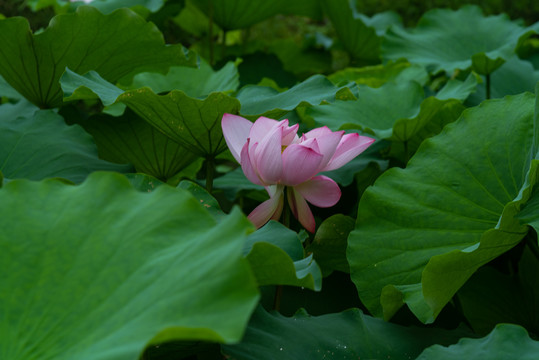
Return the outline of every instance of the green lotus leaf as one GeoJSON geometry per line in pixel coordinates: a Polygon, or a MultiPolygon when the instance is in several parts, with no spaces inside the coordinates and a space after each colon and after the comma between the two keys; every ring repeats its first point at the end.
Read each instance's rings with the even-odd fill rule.
{"type": "MultiPolygon", "coordinates": [[[[463,109],[458,100],[440,100],[434,97],[424,98],[422,86],[413,81],[397,83],[387,83],[378,88],[362,87],[358,88],[358,99],[354,101],[338,101],[329,105],[324,104],[307,109],[307,114],[313,118],[320,125],[325,125],[334,130],[355,128],[373,135],[381,139],[404,142],[412,139],[433,121],[437,121],[439,112],[447,111],[448,106],[452,111],[454,121],[463,109]]],[[[448,121],[444,120],[442,124],[437,126],[439,132],[448,121]]]]}
{"type": "Polygon", "coordinates": [[[148,343],[159,343],[172,340],[200,340],[220,342],[235,342],[240,340],[251,312],[258,300],[258,292],[248,265],[241,253],[243,242],[253,225],[236,209],[224,221],[217,223],[198,201],[186,191],[163,186],[150,193],[137,192],[120,174],[94,173],[81,186],[69,186],[53,180],[40,182],[12,181],[0,190],[1,211],[0,258],[2,265],[2,281],[0,285],[0,304],[5,313],[0,323],[2,357],[13,359],[46,359],[115,360],[137,358],[148,343]]]}
{"type": "Polygon", "coordinates": [[[109,106],[114,104],[116,100],[124,91],[101,77],[96,71],[90,71],[83,75],[78,74],[66,67],[64,74],[61,76],[60,81],[61,88],[64,94],[63,101],[87,100],[100,99],[104,106],[109,106]]]}
{"type": "Polygon", "coordinates": [[[24,178],[35,180],[39,180],[52,177],[61,177],[76,183],[82,182],[92,171],[103,170],[125,172],[129,167],[113,164],[98,158],[97,149],[93,139],[78,125],[67,126],[61,116],[49,110],[36,110],[32,104],[24,110],[27,114],[14,114],[10,112],[24,107],[20,105],[4,104],[0,106],[0,169],[6,177],[11,179],[24,178]],[[6,112],[1,111],[7,108],[6,112]]]}
{"type": "Polygon", "coordinates": [[[226,219],[225,214],[222,210],[217,200],[205,189],[192,181],[186,180],[182,180],[177,187],[189,191],[209,213],[218,221],[226,219]]]}
{"type": "Polygon", "coordinates": [[[440,345],[434,345],[424,350],[416,360],[446,360],[463,358],[478,358],[487,360],[491,360],[504,358],[508,359],[512,358],[514,359],[531,360],[535,359],[539,350],[539,342],[531,339],[524,328],[520,326],[509,324],[499,324],[488,336],[478,339],[463,338],[456,344],[445,347],[440,345]]]}
{"type": "MultiPolygon", "coordinates": [[[[516,55],[501,66],[498,70],[491,74],[490,84],[491,90],[490,94],[491,98],[501,98],[507,95],[515,95],[527,91],[533,92],[536,84],[539,80],[539,71],[534,69],[533,65],[528,61],[519,59],[516,55]]],[[[477,92],[471,95],[468,102],[472,104],[478,104],[486,98],[485,82],[477,87],[477,92]]]]}
{"type": "Polygon", "coordinates": [[[277,119],[300,106],[307,105],[317,105],[323,102],[331,102],[335,101],[336,94],[340,91],[349,90],[347,86],[337,87],[330,82],[327,78],[321,75],[315,75],[284,92],[279,92],[272,88],[252,85],[242,88],[238,93],[237,98],[241,104],[241,114],[255,118],[258,116],[264,116],[277,119]]]}
{"type": "Polygon", "coordinates": [[[194,154],[205,157],[214,157],[228,148],[223,137],[221,126],[221,119],[224,113],[238,114],[241,105],[238,100],[223,93],[213,93],[203,100],[196,99],[188,96],[184,92],[175,90],[166,95],[156,95],[148,87],[135,90],[130,90],[118,97],[117,101],[124,103],[136,113],[154,127],[170,138],[174,140],[194,154]]]}
{"type": "Polygon", "coordinates": [[[516,49],[533,31],[524,28],[509,19],[506,14],[485,17],[478,6],[467,5],[456,11],[445,9],[434,9],[425,13],[419,21],[417,27],[411,30],[406,30],[399,27],[392,27],[387,33],[382,44],[382,58],[395,60],[405,58],[412,63],[422,64],[432,73],[444,71],[451,74],[458,69],[462,70],[471,69],[481,74],[490,74],[514,55],[516,49]],[[448,46],[448,44],[458,44],[458,46],[448,46]]]}
{"type": "Polygon", "coordinates": [[[135,73],[143,71],[164,71],[173,65],[195,65],[195,57],[180,45],[165,46],[162,35],[157,28],[128,9],[120,9],[108,15],[104,15],[94,8],[86,6],[80,6],[75,13],[59,15],[52,20],[49,27],[39,34],[33,35],[26,19],[18,17],[11,18],[0,21],[0,74],[12,87],[29,100],[40,107],[59,107],[62,103],[62,92],[58,81],[67,66],[76,73],[85,73],[91,70],[97,71],[103,78],[112,83],[132,77],[135,73]]]}
{"type": "Polygon", "coordinates": [[[533,139],[534,95],[527,93],[485,102],[480,106],[466,110],[457,122],[447,126],[440,135],[425,141],[405,169],[389,169],[363,195],[360,202],[356,228],[350,235],[347,255],[353,280],[363,302],[374,315],[389,318],[405,303],[422,322],[431,322],[454,294],[479,267],[508,250],[522,239],[528,230],[514,219],[520,206],[529,198],[539,162],[533,162],[530,170],[530,155],[533,139]]]}
{"type": "MultiPolygon", "coordinates": [[[[434,96],[438,99],[443,100],[456,99],[461,101],[465,101],[472,93],[476,92],[477,88],[477,78],[473,74],[469,74],[465,80],[463,81],[456,79],[450,79],[439,92],[434,96]]],[[[533,87],[530,89],[533,90],[533,87]]]]}
{"type": "Polygon", "coordinates": [[[128,87],[133,88],[150,87],[156,93],[168,92],[172,90],[181,90],[191,97],[200,98],[208,96],[211,92],[231,92],[236,91],[239,86],[239,76],[236,63],[230,62],[226,63],[220,70],[214,71],[210,65],[202,60],[198,68],[182,67],[171,67],[166,75],[155,73],[140,73],[134,76],[133,83],[128,87]]]}
{"type": "Polygon", "coordinates": [[[359,16],[356,11],[354,1],[344,0],[324,0],[321,2],[324,11],[331,21],[339,38],[348,52],[358,61],[363,65],[370,64],[375,64],[380,62],[380,39],[377,34],[375,28],[366,24],[363,17],[359,16]]]}
{"type": "Polygon", "coordinates": [[[397,61],[390,61],[386,64],[380,65],[367,66],[359,68],[348,68],[337,72],[327,77],[336,85],[353,81],[360,85],[362,84],[377,88],[390,81],[397,83],[411,81],[415,81],[424,86],[429,79],[428,73],[421,65],[413,64],[403,60],[397,61]]]}
{"type": "Polygon", "coordinates": [[[355,16],[363,21],[366,25],[375,29],[378,36],[383,36],[390,27],[394,25],[401,26],[402,24],[402,20],[398,14],[392,11],[388,11],[375,14],[371,18],[365,15],[357,12],[353,2],[350,2],[351,9],[353,10],[355,16]]]}
{"type": "Polygon", "coordinates": [[[244,253],[250,264],[259,286],[268,285],[287,285],[303,287],[317,291],[321,290],[322,280],[321,270],[313,259],[312,255],[304,257],[303,248],[297,233],[274,221],[270,221],[269,223],[249,236],[244,246],[244,253]]]}
{"type": "Polygon", "coordinates": [[[218,26],[224,30],[230,30],[246,28],[261,21],[276,15],[281,12],[287,2],[283,0],[266,1],[264,0],[197,0],[192,3],[200,8],[204,13],[213,19],[218,26]]]}
{"type": "Polygon", "coordinates": [[[336,214],[324,220],[320,225],[316,233],[313,242],[305,249],[309,253],[313,253],[314,258],[320,266],[325,277],[335,270],[350,273],[348,262],[346,256],[347,239],[349,234],[355,227],[355,219],[341,214],[336,214]]]}
{"type": "Polygon", "coordinates": [[[117,163],[131,163],[137,171],[153,176],[163,181],[167,181],[196,160],[198,156],[189,151],[183,146],[162,133],[131,111],[127,110],[121,117],[115,117],[103,114],[93,116],[79,122],[95,139],[100,157],[106,160],[117,163]]]}
{"type": "Polygon", "coordinates": [[[160,186],[164,185],[165,183],[156,178],[146,174],[136,173],[130,173],[124,175],[135,189],[142,192],[152,192],[160,186]]]}
{"type": "Polygon", "coordinates": [[[343,312],[317,316],[311,316],[301,309],[292,317],[286,317],[278,313],[268,313],[259,305],[250,321],[245,335],[240,344],[222,346],[223,352],[229,358],[235,360],[314,359],[392,359],[401,360],[414,359],[425,348],[435,343],[448,345],[454,343],[464,333],[458,330],[451,332],[446,330],[436,329],[407,328],[365,315],[358,309],[347,310],[343,312]]]}

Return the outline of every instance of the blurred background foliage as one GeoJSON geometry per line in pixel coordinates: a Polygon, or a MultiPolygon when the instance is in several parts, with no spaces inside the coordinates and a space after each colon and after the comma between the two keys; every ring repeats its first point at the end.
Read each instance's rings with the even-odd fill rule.
{"type": "Polygon", "coordinates": [[[476,0],[472,1],[460,0],[402,0],[398,1],[384,0],[357,0],[357,7],[358,11],[370,16],[377,13],[390,10],[397,12],[402,17],[403,21],[406,26],[414,26],[422,15],[428,10],[436,8],[450,8],[455,10],[467,4],[473,4],[479,6],[486,15],[493,15],[503,13],[508,14],[511,19],[523,19],[526,25],[531,25],[539,20],[539,2],[535,0],[476,0]]]}

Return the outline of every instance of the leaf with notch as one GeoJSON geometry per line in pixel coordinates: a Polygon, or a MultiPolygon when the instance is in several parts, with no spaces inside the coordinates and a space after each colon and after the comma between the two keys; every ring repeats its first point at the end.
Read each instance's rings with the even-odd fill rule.
{"type": "Polygon", "coordinates": [[[246,235],[254,228],[239,210],[234,210],[225,221],[217,222],[187,191],[163,185],[150,193],[138,192],[122,175],[110,173],[93,173],[81,186],[70,186],[54,180],[35,182],[24,180],[11,181],[0,190],[0,229],[0,260],[1,264],[0,305],[4,315],[0,321],[0,351],[2,358],[45,360],[49,359],[108,360],[137,359],[147,345],[176,340],[194,340],[231,343],[239,341],[259,297],[256,285],[246,260],[242,257],[241,250],[246,235]]]}
{"type": "Polygon", "coordinates": [[[162,35],[157,28],[128,9],[120,9],[108,15],[104,15],[94,8],[86,6],[80,6],[75,13],[58,15],[51,22],[48,28],[38,34],[32,34],[27,20],[20,17],[11,18],[0,21],[0,73],[11,86],[33,103],[40,107],[57,107],[62,105],[62,92],[58,82],[66,67],[78,73],[85,73],[91,70],[97,71],[103,78],[112,83],[132,77],[135,73],[143,71],[164,71],[172,65],[195,65],[196,58],[180,45],[165,46],[162,35]]]}

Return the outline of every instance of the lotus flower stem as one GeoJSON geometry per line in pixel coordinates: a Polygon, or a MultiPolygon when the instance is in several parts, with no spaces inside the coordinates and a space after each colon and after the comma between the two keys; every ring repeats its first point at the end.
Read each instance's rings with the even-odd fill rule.
{"type": "MultiPolygon", "coordinates": [[[[282,222],[285,227],[290,228],[290,209],[288,206],[284,206],[282,217],[282,222]]],[[[287,191],[285,191],[283,192],[284,199],[283,203],[286,204],[287,204],[287,196],[288,198],[287,191]]]]}
{"type": "Polygon", "coordinates": [[[526,243],[528,246],[531,252],[535,257],[538,261],[539,259],[539,250],[538,241],[536,237],[534,236],[530,236],[529,233],[528,234],[526,237],[526,243]]]}
{"type": "Polygon", "coordinates": [[[280,309],[280,304],[282,296],[283,290],[283,285],[278,285],[275,287],[275,291],[273,308],[275,311],[279,311],[280,309]]]}
{"type": "Polygon", "coordinates": [[[215,169],[214,159],[212,158],[206,158],[206,189],[210,195],[213,189],[213,181],[215,169]]]}
{"type": "Polygon", "coordinates": [[[408,140],[404,141],[404,150],[405,166],[406,166],[409,160],[409,151],[408,140]]]}

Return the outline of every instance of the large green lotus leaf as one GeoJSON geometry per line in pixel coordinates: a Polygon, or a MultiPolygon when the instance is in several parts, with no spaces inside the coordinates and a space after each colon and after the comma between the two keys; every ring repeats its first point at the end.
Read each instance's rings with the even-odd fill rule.
{"type": "MultiPolygon", "coordinates": [[[[456,108],[454,121],[463,109],[458,100],[440,100],[434,97],[430,97],[424,100],[424,94],[421,85],[413,81],[398,83],[387,83],[378,88],[362,87],[358,88],[358,99],[354,101],[337,101],[331,105],[324,104],[307,109],[307,114],[313,118],[320,125],[325,125],[334,130],[355,128],[374,135],[378,138],[403,142],[410,140],[432,121],[437,121],[436,115],[447,107],[456,108]]],[[[439,130],[444,126],[438,126],[439,130]]]]}
{"type": "Polygon", "coordinates": [[[202,10],[207,15],[212,18],[218,26],[225,30],[230,30],[246,28],[261,21],[273,16],[281,12],[287,2],[283,0],[265,1],[267,0],[198,0],[193,3],[202,10]]]}
{"type": "Polygon", "coordinates": [[[251,85],[243,88],[239,91],[237,97],[241,104],[241,114],[247,116],[255,117],[262,116],[273,118],[278,118],[302,105],[317,105],[323,102],[331,102],[335,101],[336,94],[340,91],[348,91],[347,86],[337,87],[330,82],[327,78],[321,75],[315,75],[284,92],[280,92],[272,88],[268,87],[251,85]]]}
{"type": "Polygon", "coordinates": [[[127,110],[121,117],[113,117],[105,114],[93,116],[79,123],[94,137],[100,157],[106,160],[118,163],[131,163],[137,171],[153,176],[163,181],[167,181],[198,158],[197,156],[178,143],[162,133],[131,111],[127,110]]]}
{"type": "Polygon", "coordinates": [[[398,61],[390,61],[386,64],[380,65],[367,66],[359,68],[348,68],[337,72],[327,77],[336,85],[353,81],[359,84],[363,84],[372,87],[379,87],[389,81],[397,83],[411,81],[415,81],[424,86],[429,79],[428,73],[422,66],[415,64],[411,64],[403,59],[398,61]]]}
{"type": "Polygon", "coordinates": [[[464,359],[483,359],[487,360],[508,359],[531,360],[536,359],[539,351],[539,342],[531,339],[528,333],[523,327],[511,324],[499,324],[488,336],[478,339],[462,338],[457,344],[446,347],[439,345],[434,345],[424,350],[416,360],[441,360],[464,359]]]}
{"type": "Polygon", "coordinates": [[[485,102],[481,106],[466,110],[457,122],[447,126],[440,135],[425,141],[405,169],[392,169],[386,172],[361,197],[356,228],[350,235],[347,255],[354,283],[363,302],[374,315],[390,318],[405,302],[421,321],[430,322],[477,268],[511,248],[528,232],[513,218],[521,204],[527,200],[536,176],[537,162],[533,163],[529,175],[533,130],[534,95],[527,93],[485,102]]]}
{"type": "Polygon", "coordinates": [[[322,6],[325,13],[331,21],[339,38],[348,52],[358,61],[362,64],[374,64],[380,62],[380,40],[374,27],[368,26],[356,11],[354,1],[344,0],[322,0],[322,6]]]}
{"type": "Polygon", "coordinates": [[[25,116],[11,115],[9,109],[21,109],[20,105],[3,104],[0,108],[0,169],[6,177],[12,179],[23,178],[38,180],[51,177],[60,177],[77,183],[81,182],[92,172],[98,170],[106,170],[123,172],[129,169],[128,167],[110,163],[98,158],[97,149],[92,137],[88,134],[78,125],[67,126],[61,116],[49,110],[33,110],[34,114],[25,116]],[[8,112],[2,113],[4,108],[8,108],[8,112]]]}
{"type": "Polygon", "coordinates": [[[223,352],[230,360],[271,360],[278,359],[287,360],[308,359],[312,360],[333,359],[390,359],[403,360],[414,359],[423,349],[436,343],[448,345],[455,343],[460,336],[465,335],[459,330],[451,331],[437,329],[409,328],[387,322],[365,315],[359,309],[351,309],[343,312],[319,316],[311,316],[302,309],[292,317],[286,317],[278,313],[268,313],[259,305],[250,321],[245,335],[240,344],[222,346],[223,352]]]}
{"type": "Polygon", "coordinates": [[[322,285],[322,277],[320,269],[311,255],[304,258],[303,248],[297,233],[274,221],[270,221],[269,223],[249,236],[244,246],[244,253],[250,264],[259,286],[268,285],[284,285],[299,286],[319,291],[322,285]]]}
{"type": "MultiPolygon", "coordinates": [[[[500,67],[498,70],[491,74],[490,87],[491,85],[491,98],[500,98],[506,95],[515,95],[527,91],[533,92],[535,86],[539,79],[539,71],[534,69],[533,65],[528,61],[519,59],[517,56],[514,56],[500,67]]],[[[472,94],[468,102],[471,104],[478,104],[486,98],[485,80],[482,84],[478,85],[476,93],[472,94]]]]}
{"type": "Polygon", "coordinates": [[[187,52],[181,45],[165,46],[162,35],[157,28],[128,9],[121,9],[105,16],[92,7],[82,6],[77,9],[76,13],[59,15],[54,18],[47,29],[38,34],[33,35],[26,19],[19,17],[10,18],[0,21],[0,73],[9,84],[29,100],[40,107],[56,107],[62,105],[62,92],[58,82],[66,67],[78,73],[85,73],[93,69],[107,80],[114,83],[123,78],[127,78],[141,71],[164,71],[173,65],[194,65],[195,57],[187,52]]]}
{"type": "Polygon", "coordinates": [[[191,97],[199,98],[204,97],[213,92],[231,92],[236,91],[239,86],[239,76],[236,63],[229,62],[218,71],[214,71],[210,65],[201,60],[199,68],[181,67],[171,67],[169,71],[166,75],[155,73],[140,73],[135,76],[133,82],[129,87],[132,88],[150,87],[156,93],[168,92],[172,90],[181,90],[191,97]]]}
{"type": "Polygon", "coordinates": [[[316,232],[313,242],[307,246],[306,253],[313,253],[314,258],[321,267],[324,276],[331,274],[334,270],[350,273],[348,262],[346,258],[346,251],[348,235],[355,228],[355,219],[341,214],[336,214],[324,220],[316,232]]]}
{"type": "Polygon", "coordinates": [[[117,101],[124,103],[150,124],[166,135],[180,144],[196,155],[207,157],[214,157],[227,148],[221,129],[221,119],[224,113],[238,114],[240,107],[240,102],[236,99],[221,93],[212,93],[203,100],[190,97],[183,92],[174,90],[166,95],[157,95],[148,88],[143,88],[135,90],[130,90],[118,97],[117,101]]]}
{"type": "Polygon", "coordinates": [[[522,27],[508,18],[506,14],[485,17],[479,7],[468,5],[456,11],[445,9],[437,9],[431,10],[424,14],[414,29],[408,30],[398,27],[392,27],[387,33],[382,44],[382,58],[387,59],[394,59],[405,58],[410,62],[420,64],[427,67],[433,73],[444,71],[451,73],[458,69],[465,70],[471,68],[480,74],[490,74],[515,54],[515,50],[522,41],[533,32],[522,27]],[[451,44],[456,46],[447,46],[451,44]]]}
{"type": "Polygon", "coordinates": [[[150,193],[143,193],[133,189],[127,180],[117,173],[93,173],[81,186],[69,186],[53,180],[40,182],[12,181],[0,190],[1,211],[0,258],[2,265],[2,281],[0,285],[0,303],[4,313],[0,325],[2,357],[12,359],[46,359],[115,360],[137,358],[147,344],[175,340],[200,340],[222,342],[239,341],[258,298],[258,292],[248,265],[241,253],[243,242],[252,225],[237,209],[224,221],[217,223],[198,201],[185,191],[163,186],[150,193]]]}

